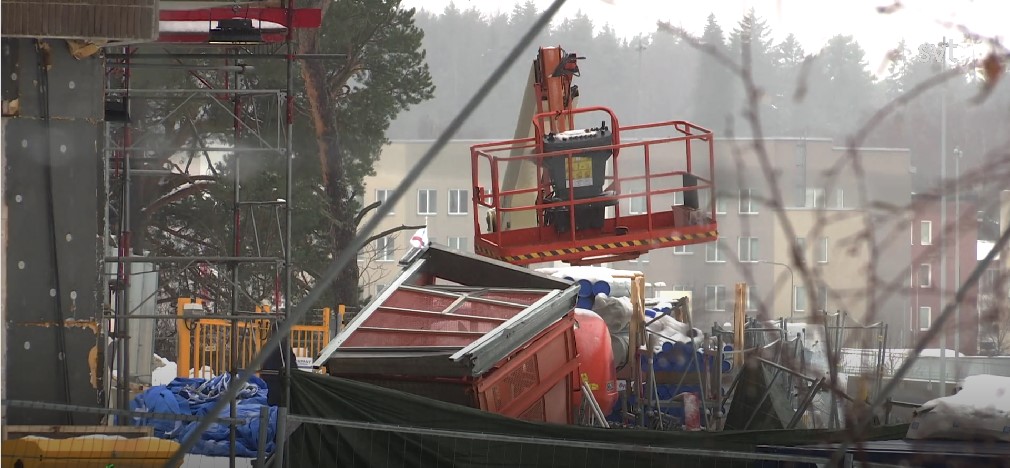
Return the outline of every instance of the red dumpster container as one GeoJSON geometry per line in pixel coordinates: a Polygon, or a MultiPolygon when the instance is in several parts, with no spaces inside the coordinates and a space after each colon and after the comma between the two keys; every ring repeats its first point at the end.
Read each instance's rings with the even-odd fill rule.
{"type": "Polygon", "coordinates": [[[578,288],[566,282],[558,282],[559,289],[532,289],[410,284],[405,278],[418,278],[408,270],[382,294],[370,304],[329,344],[317,363],[325,363],[329,375],[353,379],[525,420],[569,424],[573,422],[572,393],[579,389],[578,354],[576,349],[573,310],[578,288]]]}

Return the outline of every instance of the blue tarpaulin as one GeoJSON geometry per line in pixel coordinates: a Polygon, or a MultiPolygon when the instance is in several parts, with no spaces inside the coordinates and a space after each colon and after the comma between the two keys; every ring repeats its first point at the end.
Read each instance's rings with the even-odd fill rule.
{"type": "MultiPolygon", "coordinates": [[[[131,410],[153,413],[163,413],[205,416],[227,388],[231,378],[230,374],[222,374],[211,379],[191,378],[177,378],[167,385],[152,387],[136,397],[131,403],[131,410]]],[[[267,384],[254,375],[237,397],[237,417],[245,420],[236,427],[236,455],[244,457],[257,457],[260,421],[259,416],[260,408],[267,405],[267,384]]],[[[190,453],[214,456],[229,456],[229,424],[215,423],[204,432],[190,453]]],[[[152,426],[157,437],[179,441],[184,439],[197,427],[197,422],[179,421],[134,417],[134,425],[152,426]]],[[[275,436],[277,407],[270,406],[266,448],[268,453],[273,452],[275,436]]],[[[226,408],[218,415],[224,417],[230,416],[230,409],[226,408]]]]}

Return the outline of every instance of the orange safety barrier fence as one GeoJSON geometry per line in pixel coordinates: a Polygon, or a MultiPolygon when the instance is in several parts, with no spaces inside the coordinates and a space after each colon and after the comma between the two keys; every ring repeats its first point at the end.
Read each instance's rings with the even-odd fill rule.
{"type": "MultiPolygon", "coordinates": [[[[208,377],[231,370],[231,352],[232,320],[212,318],[189,319],[180,317],[177,321],[178,339],[178,377],[208,377]]],[[[331,308],[323,308],[320,323],[295,325],[290,334],[290,344],[297,358],[314,358],[331,339],[331,308]]],[[[272,320],[265,318],[261,320],[235,320],[238,338],[235,348],[240,369],[251,361],[270,337],[272,320]]],[[[177,315],[183,317],[187,309],[193,310],[194,306],[202,310],[203,301],[199,299],[181,298],[177,300],[177,315]]],[[[342,304],[338,309],[339,319],[342,324],[345,308],[342,304]]],[[[269,313],[269,306],[260,306],[256,311],[260,313],[269,313]]]]}

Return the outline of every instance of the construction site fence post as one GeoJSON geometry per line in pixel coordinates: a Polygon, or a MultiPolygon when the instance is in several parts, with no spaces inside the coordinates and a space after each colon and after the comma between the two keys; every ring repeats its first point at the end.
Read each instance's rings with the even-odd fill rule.
{"type": "Polygon", "coordinates": [[[274,468],[284,468],[285,451],[288,438],[287,436],[288,412],[286,407],[280,406],[277,410],[277,421],[275,447],[274,455],[272,464],[274,468]]]}
{"type": "Polygon", "coordinates": [[[265,468],[266,456],[267,440],[269,425],[269,420],[270,410],[269,406],[262,406],[260,408],[259,417],[258,440],[256,468],[265,468]]]}

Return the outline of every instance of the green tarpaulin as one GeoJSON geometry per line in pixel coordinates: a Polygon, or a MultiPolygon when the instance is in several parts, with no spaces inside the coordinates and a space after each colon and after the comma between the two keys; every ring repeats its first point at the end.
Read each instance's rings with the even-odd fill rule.
{"type": "MultiPolygon", "coordinates": [[[[526,422],[354,381],[298,371],[291,378],[292,391],[290,414],[305,417],[400,426],[405,429],[395,431],[345,427],[303,422],[292,433],[288,447],[292,467],[602,467],[777,466],[772,464],[727,459],[720,457],[647,452],[648,447],[656,447],[719,451],[753,451],[757,445],[799,445],[843,441],[846,434],[816,430],[731,431],[718,433],[696,432],[665,432],[624,429],[601,429],[526,422]],[[405,428],[424,428],[419,431],[405,428]]],[[[907,425],[875,428],[862,435],[867,440],[899,439],[905,435],[907,425]]]]}

